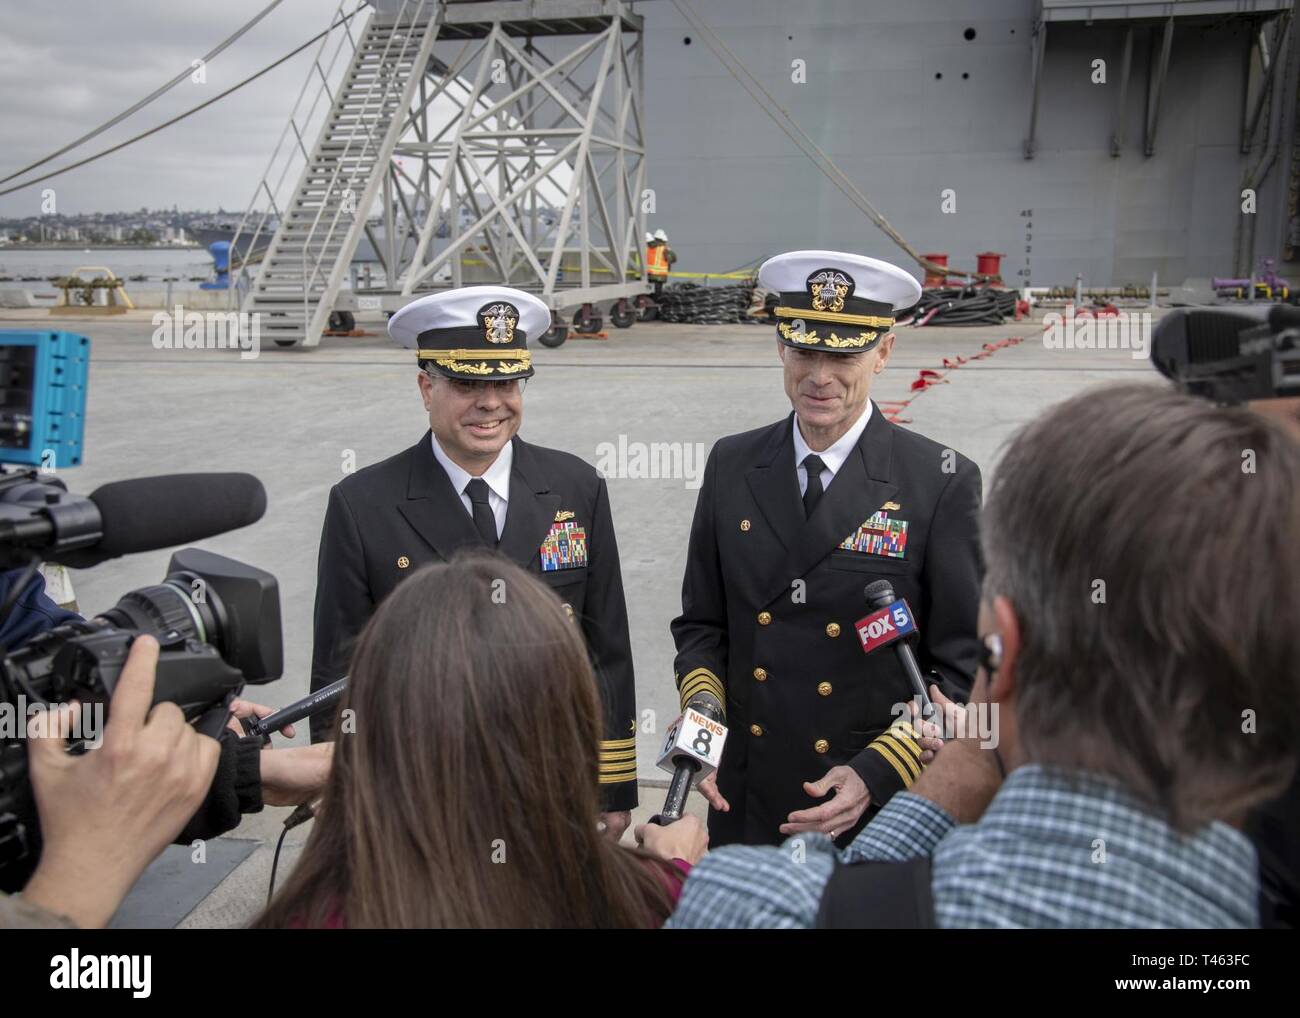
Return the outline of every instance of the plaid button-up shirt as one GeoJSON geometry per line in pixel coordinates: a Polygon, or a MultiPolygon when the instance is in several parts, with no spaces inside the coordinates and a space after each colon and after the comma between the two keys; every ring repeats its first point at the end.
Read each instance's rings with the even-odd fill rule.
{"type": "MultiPolygon", "coordinates": [[[[904,861],[924,855],[932,856],[932,887],[936,919],[939,927],[1048,927],[1207,928],[1256,926],[1258,886],[1256,852],[1246,836],[1218,821],[1185,838],[1145,809],[1113,779],[1086,772],[1067,772],[1027,764],[1010,774],[978,823],[958,826],[946,811],[913,793],[898,793],[839,856],[841,861],[904,861]]],[[[805,834],[789,838],[782,846],[728,846],[710,853],[691,871],[668,928],[812,928],[837,852],[825,835],[805,834]]]]}

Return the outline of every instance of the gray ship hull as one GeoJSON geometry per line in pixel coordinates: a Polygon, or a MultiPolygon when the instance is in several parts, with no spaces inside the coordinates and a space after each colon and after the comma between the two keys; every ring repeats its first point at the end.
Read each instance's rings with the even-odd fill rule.
{"type": "MultiPolygon", "coordinates": [[[[1002,273],[1009,284],[1072,285],[1080,273],[1086,285],[1164,283],[1231,273],[1242,220],[1243,176],[1263,156],[1263,146],[1242,155],[1243,65],[1252,27],[1245,18],[1177,18],[1151,156],[1145,154],[1148,70],[1158,58],[1161,22],[1136,22],[1119,155],[1112,156],[1126,22],[1050,23],[1040,80],[1036,152],[1026,159],[1038,0],[912,0],[905,4],[843,0],[694,0],[695,11],[918,252],[948,252],[951,265],[974,269],[978,252],[1003,252],[1002,273]],[[1093,82],[1098,60],[1105,60],[1106,82],[1093,82]],[[796,83],[796,60],[805,61],[806,82],[796,83]]],[[[910,259],[841,194],[743,90],[671,3],[638,4],[645,17],[648,181],[657,199],[648,227],[667,229],[681,272],[721,272],[752,264],[777,251],[818,247],[860,251],[910,264],[910,259]]],[[[1276,162],[1258,190],[1252,262],[1283,254],[1287,231],[1296,229],[1286,192],[1295,182],[1296,35],[1292,29],[1271,116],[1278,131],[1276,162]]]]}

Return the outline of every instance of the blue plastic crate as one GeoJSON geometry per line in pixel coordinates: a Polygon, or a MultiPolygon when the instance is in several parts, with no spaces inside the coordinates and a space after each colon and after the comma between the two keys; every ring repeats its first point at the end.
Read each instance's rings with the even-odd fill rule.
{"type": "Polygon", "coordinates": [[[79,334],[61,331],[0,330],[0,462],[57,470],[81,465],[91,340],[79,334]]]}

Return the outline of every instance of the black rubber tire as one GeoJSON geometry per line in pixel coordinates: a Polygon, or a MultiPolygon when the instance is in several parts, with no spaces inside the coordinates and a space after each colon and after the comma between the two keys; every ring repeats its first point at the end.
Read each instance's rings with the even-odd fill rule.
{"type": "Polygon", "coordinates": [[[551,329],[539,336],[539,342],[544,346],[550,348],[555,348],[560,346],[567,340],[568,334],[568,326],[558,323],[553,325],[551,329]]]}
{"type": "Polygon", "coordinates": [[[276,339],[274,342],[277,347],[286,348],[290,348],[298,345],[299,341],[295,340],[276,339]]]}
{"type": "Polygon", "coordinates": [[[610,309],[610,321],[616,328],[623,329],[630,328],[638,318],[637,311],[623,300],[619,300],[610,309]]]}
{"type": "Polygon", "coordinates": [[[599,314],[593,314],[588,318],[584,318],[583,312],[581,308],[574,314],[573,323],[574,331],[579,334],[593,334],[601,331],[603,320],[599,314]]]}
{"type": "Polygon", "coordinates": [[[659,316],[659,309],[657,305],[653,303],[648,303],[640,309],[639,320],[643,322],[657,320],[659,316]]]}
{"type": "Polygon", "coordinates": [[[352,313],[347,311],[335,311],[330,314],[328,321],[328,331],[349,332],[355,330],[355,319],[352,313]]]}

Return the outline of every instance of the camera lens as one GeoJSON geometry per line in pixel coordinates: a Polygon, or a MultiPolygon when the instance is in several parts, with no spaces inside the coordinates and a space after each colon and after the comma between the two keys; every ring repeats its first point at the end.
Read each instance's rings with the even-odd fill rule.
{"type": "Polygon", "coordinates": [[[115,606],[101,615],[111,625],[125,630],[156,635],[164,643],[171,642],[176,634],[184,638],[219,646],[221,634],[219,613],[201,580],[188,588],[185,584],[186,576],[172,574],[163,583],[135,589],[123,595],[115,606]]]}

